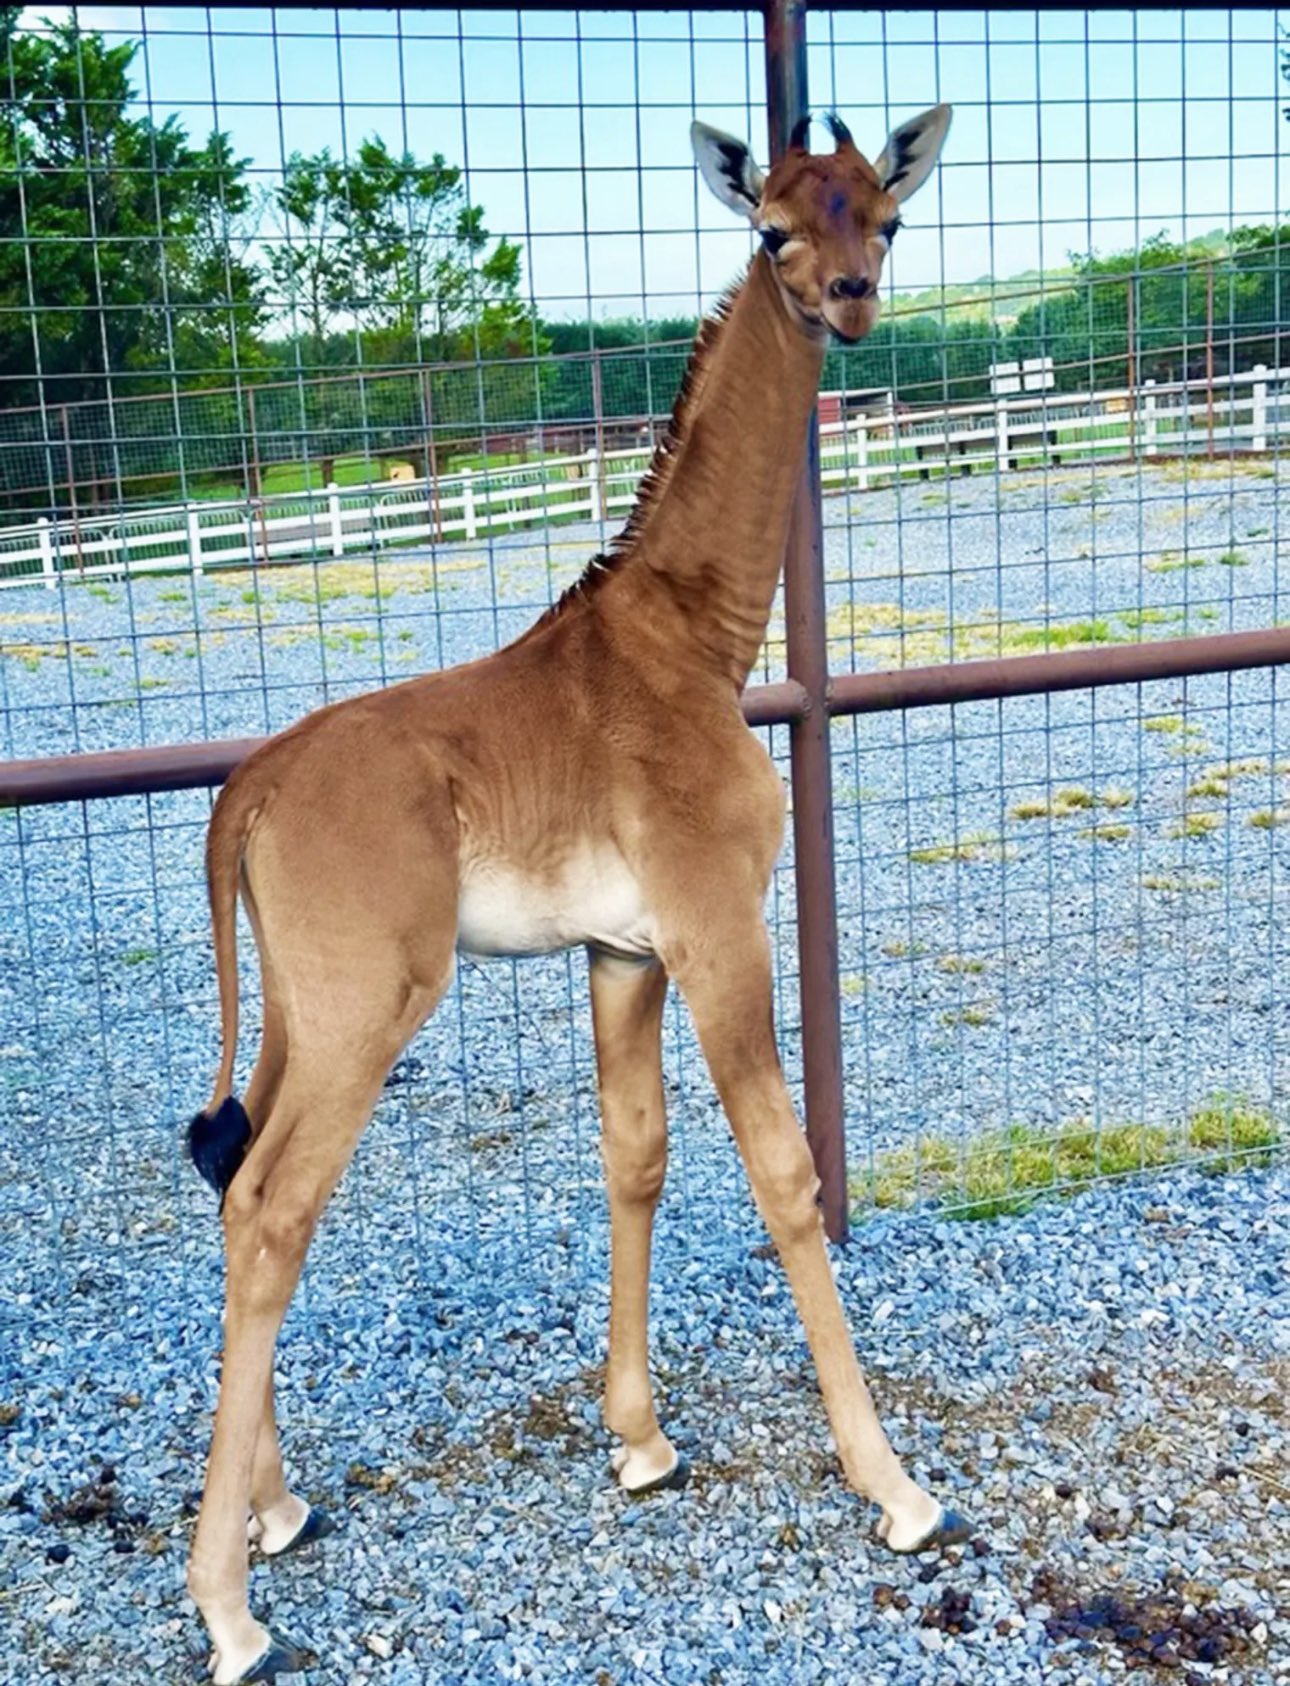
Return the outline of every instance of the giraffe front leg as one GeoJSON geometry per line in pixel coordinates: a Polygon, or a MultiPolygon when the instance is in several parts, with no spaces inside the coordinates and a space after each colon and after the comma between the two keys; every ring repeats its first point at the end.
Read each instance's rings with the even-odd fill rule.
{"type": "Polygon", "coordinates": [[[683,1484],[689,1470],[658,1425],[648,1364],[648,1306],[652,1224],[666,1169],[666,1130],[661,1067],[661,1022],[668,978],[661,965],[624,960],[594,951],[590,953],[591,993],[602,1117],[602,1147],[611,1217],[611,1311],[604,1405],[605,1424],[620,1440],[612,1462],[620,1485],[632,1495],[683,1484]]]}
{"type": "Polygon", "coordinates": [[[272,1381],[269,1382],[257,1441],[251,1483],[251,1510],[248,1525],[248,1541],[266,1556],[278,1556],[323,1537],[333,1531],[333,1524],[327,1514],[290,1491],[285,1478],[275,1417],[272,1381]]]}
{"type": "Polygon", "coordinates": [[[925,1491],[907,1474],[886,1437],[859,1365],[828,1261],[817,1200],[818,1184],[808,1145],[795,1116],[775,1049],[769,951],[758,905],[750,904],[718,928],[718,909],[705,908],[701,939],[681,945],[691,958],[676,975],[692,1011],[704,1053],[740,1149],[758,1205],[785,1268],[810,1347],[838,1452],[849,1484],[881,1506],[878,1534],[893,1551],[910,1552],[961,1542],[971,1533],[968,1524],[925,1491]]]}

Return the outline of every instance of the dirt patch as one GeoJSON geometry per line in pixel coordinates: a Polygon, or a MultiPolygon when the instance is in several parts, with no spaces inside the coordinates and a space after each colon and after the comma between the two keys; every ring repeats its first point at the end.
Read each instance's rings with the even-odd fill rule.
{"type": "Polygon", "coordinates": [[[1212,1665],[1240,1660],[1258,1647],[1264,1632],[1252,1611],[1225,1607],[1214,1600],[1193,1601],[1180,1589],[1172,1587],[1138,1597],[1125,1591],[1077,1588],[1049,1569],[1037,1574],[1031,1590],[1034,1598],[1052,1612],[1044,1620],[1045,1631],[1056,1642],[1073,1638],[1116,1649],[1128,1666],[1173,1672],[1189,1661],[1212,1665]]]}

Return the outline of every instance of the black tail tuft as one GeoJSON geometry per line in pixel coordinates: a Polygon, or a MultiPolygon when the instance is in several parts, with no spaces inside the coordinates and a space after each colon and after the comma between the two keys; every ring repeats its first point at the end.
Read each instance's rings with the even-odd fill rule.
{"type": "Polygon", "coordinates": [[[188,1150],[196,1169],[220,1196],[222,1205],[224,1195],[245,1156],[252,1134],[251,1122],[241,1103],[230,1095],[222,1103],[213,1116],[201,1112],[193,1118],[188,1128],[188,1150]]]}

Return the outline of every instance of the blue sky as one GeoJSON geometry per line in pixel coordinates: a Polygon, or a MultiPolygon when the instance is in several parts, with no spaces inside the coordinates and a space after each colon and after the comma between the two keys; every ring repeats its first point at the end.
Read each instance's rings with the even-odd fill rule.
{"type": "MultiPolygon", "coordinates": [[[[698,183],[689,158],[687,125],[694,114],[764,145],[762,48],[758,15],[291,10],[100,6],[80,8],[83,26],[144,43],[134,69],[142,100],[159,119],[175,111],[195,138],[219,124],[270,189],[286,155],[327,145],[338,152],[369,134],[468,166],[470,195],[484,206],[488,227],[524,244],[526,288],[549,316],[684,312],[709,299],[737,271],[748,237],[698,183]]],[[[1290,9],[1169,12],[821,12],[810,17],[810,90],[814,110],[837,106],[872,157],[891,125],[941,98],[956,106],[940,178],[913,201],[890,267],[890,283],[903,291],[1064,263],[1068,251],[1121,249],[1160,229],[1184,237],[1290,212],[1290,125],[1279,116],[1290,89],[1279,77],[1277,41],[1290,9]]],[[[65,15],[67,8],[35,7],[23,21],[65,15]]]]}

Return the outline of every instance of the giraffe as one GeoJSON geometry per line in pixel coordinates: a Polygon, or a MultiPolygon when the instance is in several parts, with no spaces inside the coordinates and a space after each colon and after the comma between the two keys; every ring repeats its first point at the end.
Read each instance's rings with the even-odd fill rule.
{"type": "Polygon", "coordinates": [[[656,1417],[647,1349],[650,1237],[667,1161],[660,1028],[669,977],[684,996],[761,1212],[790,1281],[847,1481],[881,1509],[876,1532],[893,1551],[914,1552],[965,1538],[966,1524],[907,1475],[886,1438],[859,1367],[825,1252],[813,1164],[784,1082],[776,1049],[764,898],[783,832],[785,794],[768,754],[741,718],[740,695],[765,635],[828,336],[854,343],[875,324],[882,262],[900,224],[900,207],[933,170],[950,121],[943,105],[897,127],[872,165],[832,116],[833,151],[812,155],[800,123],[783,158],[764,175],[743,142],[696,121],[691,140],[704,181],[761,236],[745,275],[702,325],[672,417],[624,530],[526,634],[491,656],[317,710],[267,742],[234,771],[216,803],[206,843],[223,1048],[211,1100],[188,1128],[193,1161],[220,1193],[227,1265],[225,1339],[219,1403],[187,1583],[210,1635],[216,1686],[264,1680],[300,1664],[299,1654],[253,1617],[248,1604],[248,1533],[270,1557],[317,1537],[328,1523],[286,1485],[271,1388],[274,1345],[320,1214],[352,1154],[391,1065],[450,985],[456,953],[526,955],[581,945],[587,949],[611,1234],[611,1308],[603,1408],[617,1481],[632,1495],[683,1482],[687,1470],[656,1417]],[[242,1104],[232,1094],[237,1027],[236,908],[240,892],[259,953],[264,1001],[261,1048],[242,1104]]]}

